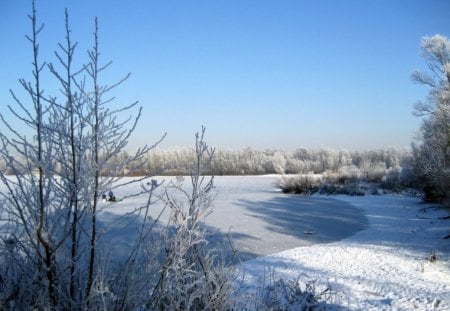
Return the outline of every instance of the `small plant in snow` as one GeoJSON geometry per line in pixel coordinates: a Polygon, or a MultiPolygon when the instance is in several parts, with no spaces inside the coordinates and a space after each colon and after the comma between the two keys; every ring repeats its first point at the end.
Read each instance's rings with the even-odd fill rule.
{"type": "Polygon", "coordinates": [[[326,303],[330,298],[332,293],[331,288],[327,287],[322,290],[318,290],[314,281],[309,280],[302,284],[299,280],[293,281],[287,281],[283,279],[279,279],[265,289],[265,295],[264,300],[267,307],[273,310],[326,310],[326,303]]]}
{"type": "Polygon", "coordinates": [[[251,310],[327,310],[334,297],[335,293],[330,286],[317,285],[316,281],[311,279],[304,274],[300,275],[297,279],[291,279],[287,280],[282,278],[276,279],[272,269],[267,285],[265,281],[262,288],[258,289],[254,297],[250,299],[253,305],[248,304],[244,309],[251,310]]]}
{"type": "Polygon", "coordinates": [[[168,310],[219,310],[230,309],[233,304],[232,290],[233,272],[232,267],[226,267],[224,262],[220,260],[218,253],[208,248],[205,230],[201,227],[201,222],[210,212],[212,200],[214,196],[214,176],[204,176],[203,172],[208,171],[215,150],[208,147],[204,140],[205,127],[199,135],[197,132],[195,147],[195,160],[192,166],[191,180],[190,187],[184,187],[184,178],[177,178],[176,183],[172,183],[166,192],[166,203],[171,211],[170,221],[163,240],[161,271],[159,273],[159,279],[153,291],[151,304],[153,308],[168,310]]]}
{"type": "Polygon", "coordinates": [[[428,257],[428,261],[432,263],[436,262],[437,260],[436,250],[432,250],[428,257]]]}

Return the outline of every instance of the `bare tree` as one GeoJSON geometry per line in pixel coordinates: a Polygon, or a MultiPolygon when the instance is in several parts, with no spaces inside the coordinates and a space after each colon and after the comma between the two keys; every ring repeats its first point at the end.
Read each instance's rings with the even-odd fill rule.
{"type": "MultiPolygon", "coordinates": [[[[52,235],[55,229],[47,217],[51,209],[49,202],[54,199],[56,207],[60,202],[53,197],[51,190],[53,186],[55,169],[52,159],[55,150],[52,140],[53,133],[48,130],[45,119],[52,107],[50,103],[46,101],[41,85],[41,77],[45,64],[40,62],[38,36],[44,27],[37,22],[36,10],[33,2],[30,18],[32,27],[31,35],[26,37],[32,45],[33,69],[33,81],[29,82],[24,79],[19,80],[21,85],[29,96],[30,104],[26,104],[11,91],[17,107],[8,106],[11,113],[34,133],[31,141],[9,121],[4,116],[0,116],[9,134],[1,133],[1,155],[7,166],[11,168],[17,178],[10,178],[1,173],[0,177],[7,191],[2,193],[6,213],[11,220],[13,226],[18,227],[18,234],[11,233],[10,237],[6,237],[17,252],[25,253],[27,263],[31,265],[35,273],[28,282],[37,282],[45,288],[47,300],[40,297],[35,297],[33,303],[40,304],[44,300],[44,304],[57,305],[55,254],[56,248],[55,241],[52,235]],[[17,161],[17,154],[25,161],[22,163],[17,161]]],[[[1,211],[4,218],[5,211],[1,211]]]]}
{"type": "MultiPolygon", "coordinates": [[[[109,108],[111,92],[125,81],[129,75],[112,85],[101,85],[102,74],[111,63],[101,64],[99,49],[97,18],[95,22],[93,49],[88,52],[89,62],[77,70],[73,70],[73,60],[76,44],[72,43],[67,10],[65,26],[66,35],[65,42],[59,44],[60,51],[55,53],[58,63],[47,65],[39,60],[38,36],[43,28],[37,21],[37,13],[33,0],[31,16],[32,32],[27,38],[31,42],[33,54],[33,81],[20,80],[21,85],[29,95],[30,101],[23,101],[11,92],[16,105],[8,107],[18,121],[32,130],[34,136],[30,139],[21,132],[18,123],[0,115],[5,129],[0,134],[0,157],[13,176],[8,176],[2,171],[0,177],[5,190],[0,192],[2,199],[0,214],[2,222],[2,248],[0,261],[9,265],[0,270],[0,305],[8,305],[10,309],[61,309],[70,310],[98,308],[96,296],[101,295],[94,287],[95,282],[103,282],[105,277],[101,268],[109,266],[105,258],[99,258],[99,238],[97,216],[100,211],[98,203],[103,193],[129,183],[143,182],[147,177],[121,181],[116,173],[126,167],[142,166],[144,157],[153,146],[144,146],[132,154],[111,165],[111,160],[122,153],[141,116],[142,109],[137,102],[114,109],[109,108]],[[44,95],[41,83],[46,68],[59,81],[61,92],[58,96],[44,95]],[[137,115],[132,117],[136,107],[137,115]],[[108,170],[111,175],[103,175],[108,170]],[[15,277],[7,278],[12,273],[15,277]]],[[[140,193],[152,192],[148,187],[142,187],[140,193]]]]}

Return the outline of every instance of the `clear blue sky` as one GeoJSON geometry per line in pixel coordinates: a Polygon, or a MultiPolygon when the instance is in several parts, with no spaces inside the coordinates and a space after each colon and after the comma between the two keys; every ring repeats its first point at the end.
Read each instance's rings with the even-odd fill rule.
{"type": "MultiPolygon", "coordinates": [[[[37,0],[39,19],[46,24],[41,37],[41,57],[55,62],[52,52],[64,36],[64,7],[69,9],[73,39],[79,42],[77,58],[86,61],[86,50],[91,44],[94,17],[98,15],[100,26],[100,41],[102,56],[114,62],[105,79],[110,82],[131,71],[132,77],[115,92],[119,101],[126,103],[138,100],[144,108],[144,114],[132,141],[132,146],[154,142],[163,132],[169,133],[162,147],[192,145],[196,131],[204,124],[207,128],[207,139],[210,145],[230,148],[251,147],[261,149],[272,147],[290,150],[302,147],[322,147],[354,149],[370,149],[394,146],[408,147],[421,121],[412,115],[413,104],[427,96],[427,88],[413,83],[409,77],[414,69],[427,69],[419,54],[420,37],[439,33],[450,37],[450,0],[383,0],[251,1],[239,0],[169,1],[37,0]]],[[[18,77],[31,78],[31,50],[24,35],[30,32],[28,16],[32,2],[23,0],[0,0],[0,109],[13,102],[8,89],[19,91],[18,77]]]]}

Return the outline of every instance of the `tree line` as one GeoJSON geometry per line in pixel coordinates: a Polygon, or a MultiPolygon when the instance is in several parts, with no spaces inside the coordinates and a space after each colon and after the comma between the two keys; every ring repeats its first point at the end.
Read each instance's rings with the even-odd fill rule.
{"type": "MultiPolygon", "coordinates": [[[[229,149],[217,149],[210,168],[206,173],[212,175],[253,175],[276,174],[320,174],[327,172],[358,171],[360,175],[369,176],[383,174],[393,170],[400,173],[403,169],[407,169],[413,154],[411,149],[392,148],[375,150],[357,151],[326,149],[311,149],[303,148],[292,151],[285,151],[278,149],[257,150],[249,148],[235,150],[229,149]]],[[[192,164],[195,160],[195,153],[192,148],[186,147],[184,148],[154,148],[137,161],[123,166],[117,171],[118,164],[124,162],[131,157],[129,152],[123,151],[111,157],[101,172],[103,176],[115,175],[126,176],[152,176],[159,175],[174,176],[178,175],[183,176],[190,175],[192,164]]],[[[6,175],[14,173],[3,163],[2,170],[6,175]]]]}
{"type": "MultiPolygon", "coordinates": [[[[395,170],[400,171],[412,154],[410,149],[404,149],[392,148],[381,150],[355,151],[326,149],[311,149],[303,148],[292,151],[285,151],[276,149],[257,150],[250,148],[235,150],[217,149],[211,168],[211,173],[218,175],[251,175],[274,174],[320,174],[328,171],[337,172],[341,170],[360,170],[362,174],[369,175],[376,171],[395,170]]],[[[153,149],[144,160],[145,171],[136,173],[159,175],[190,175],[189,168],[194,159],[192,150],[188,148],[173,148],[169,149],[153,149]]],[[[128,169],[124,174],[131,173],[128,169]]]]}

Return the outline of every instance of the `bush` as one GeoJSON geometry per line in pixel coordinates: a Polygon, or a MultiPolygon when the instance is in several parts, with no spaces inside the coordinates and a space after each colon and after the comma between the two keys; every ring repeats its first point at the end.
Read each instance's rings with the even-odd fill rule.
{"type": "Polygon", "coordinates": [[[341,170],[340,173],[327,172],[322,175],[310,175],[284,176],[279,179],[275,186],[283,191],[283,193],[289,193],[305,195],[309,195],[317,193],[326,195],[339,194],[354,196],[362,196],[366,194],[376,195],[382,191],[387,191],[398,192],[406,189],[400,176],[400,172],[396,170],[387,170],[386,175],[381,178],[381,181],[373,181],[373,178],[368,179],[360,176],[359,171],[352,166],[349,170],[341,170]]]}
{"type": "Polygon", "coordinates": [[[269,286],[263,291],[264,294],[262,298],[263,304],[270,310],[326,310],[326,302],[330,300],[331,292],[331,288],[327,287],[322,290],[318,290],[314,281],[308,280],[304,283],[303,283],[298,279],[294,281],[290,280],[279,279],[269,286]]]}
{"type": "Polygon", "coordinates": [[[320,190],[321,186],[320,180],[317,176],[311,175],[292,177],[287,177],[283,176],[276,185],[279,188],[285,193],[292,193],[297,194],[310,195],[316,193],[320,190]]]}
{"type": "Polygon", "coordinates": [[[275,280],[274,269],[270,268],[268,272],[269,277],[265,277],[262,281],[263,285],[258,288],[256,292],[250,292],[246,299],[239,302],[236,306],[238,310],[329,310],[336,294],[329,285],[318,285],[316,280],[310,279],[307,275],[303,274],[296,278],[290,279],[279,278],[275,280]]]}

